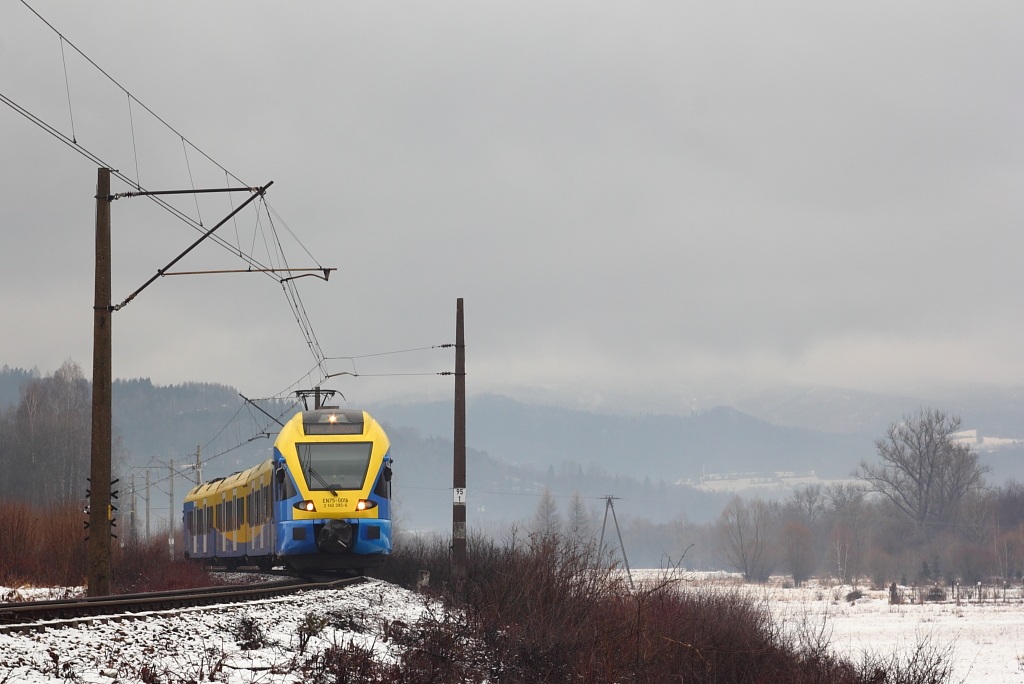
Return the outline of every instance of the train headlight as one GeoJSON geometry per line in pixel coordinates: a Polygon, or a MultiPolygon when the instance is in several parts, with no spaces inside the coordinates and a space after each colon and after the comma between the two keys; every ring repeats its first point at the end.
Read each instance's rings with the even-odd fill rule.
{"type": "Polygon", "coordinates": [[[370,500],[360,499],[356,505],[356,511],[363,511],[374,508],[377,506],[376,502],[370,500]]]}
{"type": "Polygon", "coordinates": [[[294,506],[295,509],[308,512],[315,512],[316,508],[314,502],[310,500],[305,500],[303,501],[297,502],[294,506]]]}

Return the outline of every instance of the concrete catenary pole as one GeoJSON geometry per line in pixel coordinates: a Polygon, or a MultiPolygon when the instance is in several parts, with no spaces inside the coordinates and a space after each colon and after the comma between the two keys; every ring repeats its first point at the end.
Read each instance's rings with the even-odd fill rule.
{"type": "Polygon", "coordinates": [[[111,522],[111,448],[112,418],[111,397],[112,377],[111,240],[110,228],[111,220],[110,169],[99,167],[97,177],[96,204],[95,249],[94,334],[92,384],[92,415],[88,544],[87,551],[87,592],[89,596],[104,596],[110,593],[111,522]]]}
{"type": "Polygon", "coordinates": [[[174,550],[176,526],[175,522],[176,514],[174,492],[174,481],[175,477],[174,464],[174,460],[171,459],[169,465],[169,537],[168,542],[170,559],[174,559],[175,554],[174,550]]]}
{"type": "Polygon", "coordinates": [[[456,335],[455,350],[456,356],[455,375],[454,422],[453,520],[452,563],[453,579],[464,579],[466,572],[466,443],[466,404],[464,319],[463,298],[457,299],[456,335]]]}

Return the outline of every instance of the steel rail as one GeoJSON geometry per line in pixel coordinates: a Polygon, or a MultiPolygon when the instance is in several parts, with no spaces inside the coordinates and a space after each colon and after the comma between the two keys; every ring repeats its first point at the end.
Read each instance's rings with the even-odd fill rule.
{"type": "Polygon", "coordinates": [[[363,576],[319,581],[304,579],[281,580],[248,585],[230,585],[116,596],[85,597],[67,600],[50,600],[0,604],[0,633],[32,631],[56,627],[72,626],[96,620],[113,620],[136,619],[138,614],[174,610],[191,607],[260,600],[310,590],[337,589],[367,581],[363,576]]]}

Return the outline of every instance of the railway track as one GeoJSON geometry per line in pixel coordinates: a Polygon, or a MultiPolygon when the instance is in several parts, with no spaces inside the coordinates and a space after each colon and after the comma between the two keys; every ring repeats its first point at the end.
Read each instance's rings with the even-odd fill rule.
{"type": "Polygon", "coordinates": [[[337,579],[292,578],[244,585],[225,585],[203,588],[116,596],[90,597],[66,600],[50,600],[0,604],[0,633],[33,631],[56,627],[75,626],[86,622],[102,620],[131,620],[146,614],[177,610],[184,608],[268,599],[301,591],[335,589],[363,582],[365,577],[337,579]]]}

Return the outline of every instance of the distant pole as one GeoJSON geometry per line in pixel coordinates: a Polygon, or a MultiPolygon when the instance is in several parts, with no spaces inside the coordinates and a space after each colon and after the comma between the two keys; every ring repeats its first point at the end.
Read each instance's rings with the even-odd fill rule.
{"type": "Polygon", "coordinates": [[[466,519],[466,409],[464,315],[462,298],[457,298],[456,336],[455,392],[454,405],[454,441],[453,508],[452,574],[454,579],[463,579],[466,573],[466,519]]]}
{"type": "Polygon", "coordinates": [[[168,540],[170,558],[174,559],[175,528],[174,481],[175,477],[174,464],[174,460],[170,459],[169,467],[169,542],[168,540]]]}
{"type": "Polygon", "coordinates": [[[150,523],[151,517],[151,472],[148,467],[145,472],[146,488],[145,503],[146,501],[145,532],[145,539],[148,544],[151,536],[151,527],[150,523]]]}
{"type": "Polygon", "coordinates": [[[130,500],[129,523],[129,539],[131,543],[137,543],[137,497],[135,471],[133,467],[131,474],[130,481],[130,500]]]}
{"type": "Polygon", "coordinates": [[[111,391],[112,385],[111,235],[110,230],[111,220],[110,169],[99,167],[97,176],[96,205],[95,250],[94,331],[92,382],[92,412],[89,514],[89,537],[87,552],[87,592],[89,596],[104,596],[110,594],[111,546],[111,445],[112,423],[111,391]]]}
{"type": "Polygon", "coordinates": [[[599,553],[603,553],[603,543],[609,510],[611,513],[618,537],[619,543],[631,589],[633,587],[633,583],[630,569],[624,546],[620,529],[617,521],[617,517],[615,513],[613,501],[618,498],[612,495],[605,495],[606,504],[605,515],[598,547],[599,553]]]}

